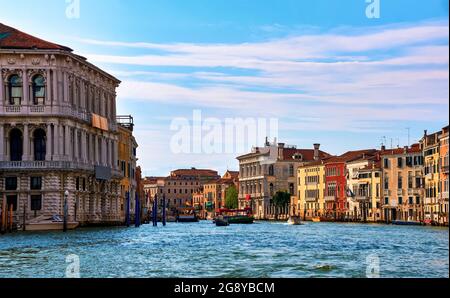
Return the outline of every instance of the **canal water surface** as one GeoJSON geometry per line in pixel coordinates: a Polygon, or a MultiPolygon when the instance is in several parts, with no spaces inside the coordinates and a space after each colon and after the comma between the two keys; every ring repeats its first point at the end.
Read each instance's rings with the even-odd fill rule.
{"type": "Polygon", "coordinates": [[[233,225],[229,227],[217,227],[209,221],[193,224],[183,224],[169,223],[166,227],[146,225],[139,228],[111,228],[81,229],[64,234],[60,232],[44,233],[19,233],[0,236],[0,278],[27,277],[36,278],[65,277],[67,267],[72,259],[66,257],[73,254],[79,256],[81,277],[252,277],[366,277],[368,266],[378,266],[380,277],[449,277],[449,229],[442,228],[325,223],[307,223],[301,226],[291,226],[286,224],[261,222],[250,225],[233,225]]]}

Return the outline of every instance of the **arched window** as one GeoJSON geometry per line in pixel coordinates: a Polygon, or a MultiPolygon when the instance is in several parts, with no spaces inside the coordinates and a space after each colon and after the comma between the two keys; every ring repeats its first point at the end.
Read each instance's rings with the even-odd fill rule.
{"type": "Polygon", "coordinates": [[[46,135],[45,131],[41,129],[36,129],[33,134],[34,144],[34,157],[35,161],[44,161],[46,157],[46,135]]]}
{"type": "Polygon", "coordinates": [[[44,105],[46,87],[45,86],[45,80],[43,76],[41,75],[37,75],[33,77],[32,82],[32,94],[33,104],[36,105],[44,105]]]}
{"type": "Polygon", "coordinates": [[[21,104],[23,88],[22,87],[22,80],[19,75],[11,75],[8,80],[8,94],[9,104],[12,105],[19,105],[21,104]]]}
{"type": "Polygon", "coordinates": [[[22,132],[18,129],[12,129],[10,133],[10,151],[11,161],[22,161],[23,151],[23,143],[22,132]]]}

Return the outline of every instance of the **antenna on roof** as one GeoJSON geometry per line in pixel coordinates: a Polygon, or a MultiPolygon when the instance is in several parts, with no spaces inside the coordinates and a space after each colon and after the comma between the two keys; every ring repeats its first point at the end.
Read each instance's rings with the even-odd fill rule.
{"type": "Polygon", "coordinates": [[[408,133],[408,145],[407,143],[408,147],[410,147],[411,143],[410,145],[410,133],[411,129],[412,128],[408,127],[406,129],[408,133]]]}

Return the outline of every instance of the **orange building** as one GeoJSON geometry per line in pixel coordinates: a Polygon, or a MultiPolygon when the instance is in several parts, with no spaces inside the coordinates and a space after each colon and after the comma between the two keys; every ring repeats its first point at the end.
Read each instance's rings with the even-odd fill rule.
{"type": "Polygon", "coordinates": [[[449,220],[449,206],[448,202],[449,198],[449,179],[448,175],[449,171],[449,152],[448,148],[449,142],[449,126],[443,128],[441,136],[439,137],[440,147],[440,158],[439,162],[440,170],[440,177],[439,200],[440,223],[448,226],[449,220]]]}

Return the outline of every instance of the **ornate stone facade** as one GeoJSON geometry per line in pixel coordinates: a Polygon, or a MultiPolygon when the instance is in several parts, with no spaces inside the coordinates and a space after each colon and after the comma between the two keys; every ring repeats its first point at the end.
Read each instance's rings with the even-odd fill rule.
{"type": "MultiPolygon", "coordinates": [[[[68,200],[69,220],[86,224],[114,224],[122,221],[119,196],[121,174],[118,167],[118,140],[116,116],[116,89],[121,82],[90,63],[67,48],[42,41],[27,35],[23,47],[19,42],[17,48],[4,47],[0,44],[0,196],[15,208],[14,217],[17,224],[41,215],[50,216],[63,214],[64,194],[67,189],[69,193],[68,200]],[[93,122],[93,115],[99,115],[106,127],[100,127],[93,122]],[[29,47],[28,43],[37,43],[39,47],[29,47]]],[[[19,31],[2,25],[7,29],[11,29],[10,39],[19,31]]]]}

